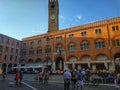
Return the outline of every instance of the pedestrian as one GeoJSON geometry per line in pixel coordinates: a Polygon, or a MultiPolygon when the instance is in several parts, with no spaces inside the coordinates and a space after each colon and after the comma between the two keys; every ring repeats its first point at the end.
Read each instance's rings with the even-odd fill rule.
{"type": "Polygon", "coordinates": [[[20,74],[20,85],[23,79],[23,71],[21,69],[20,74]]]}
{"type": "Polygon", "coordinates": [[[119,90],[120,88],[120,73],[117,73],[115,77],[115,84],[116,90],[119,90]]]}
{"type": "Polygon", "coordinates": [[[42,70],[40,70],[39,75],[39,83],[43,83],[43,74],[42,70]]]}
{"type": "Polygon", "coordinates": [[[7,77],[6,71],[5,73],[4,71],[2,76],[3,80],[7,77]]]}
{"type": "Polygon", "coordinates": [[[16,86],[17,84],[18,86],[18,82],[20,79],[20,72],[18,70],[15,75],[16,86]]]}
{"type": "Polygon", "coordinates": [[[43,73],[43,82],[44,84],[48,84],[49,76],[50,73],[49,72],[47,68],[46,67],[43,73]]]}
{"type": "Polygon", "coordinates": [[[75,90],[75,86],[77,81],[77,75],[76,70],[73,70],[71,73],[71,80],[72,90],[75,90]]]}
{"type": "Polygon", "coordinates": [[[80,69],[77,73],[77,85],[76,90],[78,90],[79,87],[81,89],[79,90],[83,90],[83,74],[80,69]]]}
{"type": "Polygon", "coordinates": [[[84,80],[85,78],[85,84],[89,83],[87,84],[89,84],[90,82],[90,78],[91,74],[89,69],[87,69],[85,73],[84,80]]]}
{"type": "Polygon", "coordinates": [[[70,90],[70,84],[71,76],[71,72],[69,70],[65,70],[63,77],[64,79],[64,90],[70,90]]]}

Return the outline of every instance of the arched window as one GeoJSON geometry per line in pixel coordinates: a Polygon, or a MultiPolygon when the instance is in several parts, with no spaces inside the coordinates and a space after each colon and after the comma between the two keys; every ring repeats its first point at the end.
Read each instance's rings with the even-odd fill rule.
{"type": "Polygon", "coordinates": [[[46,46],[45,51],[45,53],[51,53],[51,47],[50,46],[46,46]]]}
{"type": "Polygon", "coordinates": [[[57,52],[61,53],[63,50],[63,45],[61,43],[57,45],[56,48],[56,52],[57,52]]]}
{"type": "Polygon", "coordinates": [[[29,50],[29,54],[30,56],[34,55],[34,50],[32,49],[29,50]]]}
{"type": "Polygon", "coordinates": [[[105,47],[105,43],[102,39],[98,39],[97,41],[96,39],[95,46],[96,49],[104,48],[105,47]]]}
{"type": "Polygon", "coordinates": [[[88,41],[82,41],[80,45],[82,51],[83,50],[88,50],[89,49],[89,45],[88,41]]]}
{"type": "Polygon", "coordinates": [[[76,49],[76,47],[74,43],[70,43],[72,44],[69,44],[68,50],[71,51],[75,51],[76,49]]]}
{"type": "Polygon", "coordinates": [[[120,39],[115,39],[113,42],[113,43],[115,47],[119,47],[120,45],[120,39]]]}
{"type": "Polygon", "coordinates": [[[37,55],[43,54],[42,53],[42,48],[39,47],[37,50],[37,55]]]}

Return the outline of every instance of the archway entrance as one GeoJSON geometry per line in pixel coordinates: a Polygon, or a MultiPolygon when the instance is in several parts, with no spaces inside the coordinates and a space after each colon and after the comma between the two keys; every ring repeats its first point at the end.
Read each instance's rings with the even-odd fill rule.
{"type": "Polygon", "coordinates": [[[4,63],[3,62],[2,67],[3,72],[6,72],[7,65],[8,64],[4,63]]]}
{"type": "Polygon", "coordinates": [[[12,64],[9,64],[8,67],[8,73],[11,73],[12,71],[12,64]]]}
{"type": "Polygon", "coordinates": [[[115,70],[116,72],[120,72],[120,53],[116,53],[118,54],[115,54],[114,58],[115,70]]]}
{"type": "Polygon", "coordinates": [[[64,65],[63,60],[61,57],[58,57],[56,60],[56,70],[63,70],[64,69],[64,65]]]}
{"type": "MultiPolygon", "coordinates": [[[[17,68],[14,68],[13,71],[15,74],[17,72],[17,68]]],[[[14,64],[13,67],[17,67],[17,64],[14,64]]]]}

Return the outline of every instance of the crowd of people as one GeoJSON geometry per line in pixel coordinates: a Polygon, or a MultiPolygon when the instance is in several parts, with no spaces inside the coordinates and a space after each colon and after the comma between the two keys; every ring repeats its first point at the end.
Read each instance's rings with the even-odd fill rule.
{"type": "MultiPolygon", "coordinates": [[[[82,90],[83,90],[83,86],[87,81],[90,82],[91,81],[90,76],[91,78],[92,74],[89,69],[85,69],[87,70],[83,69],[79,70],[74,69],[72,70],[65,70],[63,75],[64,77],[64,90],[70,90],[70,84],[72,88],[72,90],[79,90],[77,89],[82,90]]],[[[115,84],[116,90],[119,90],[120,88],[120,74],[115,72],[116,73],[108,73],[107,76],[103,75],[101,75],[99,76],[100,73],[96,76],[101,77],[101,81],[105,80],[104,79],[105,76],[107,80],[108,78],[109,83],[112,79],[114,84],[115,84]]],[[[100,79],[99,77],[98,79],[100,79]]]]}
{"type": "MultiPolygon", "coordinates": [[[[90,81],[90,77],[93,75],[89,69],[81,69],[77,70],[75,69],[71,70],[67,69],[68,70],[65,70],[63,74],[64,80],[64,90],[70,90],[70,84],[72,88],[72,90],[83,90],[83,88],[84,84],[88,81],[90,81]]],[[[114,85],[115,83],[116,90],[119,90],[120,88],[120,73],[117,72],[105,74],[100,74],[100,72],[98,72],[97,75],[102,78],[103,81],[104,81],[105,77],[110,83],[112,79],[113,81],[114,85]]],[[[38,76],[37,77],[39,81],[40,84],[48,84],[49,77],[50,73],[46,68],[44,71],[40,70],[37,72],[38,76]]],[[[18,70],[15,75],[14,80],[15,80],[15,84],[18,85],[22,83],[23,77],[23,72],[22,70],[18,70]]],[[[3,81],[7,76],[7,75],[4,71],[2,75],[3,81]]],[[[101,82],[103,83],[105,82],[103,82],[101,82]]]]}
{"type": "Polygon", "coordinates": [[[42,84],[48,84],[49,76],[50,72],[47,70],[41,71],[41,69],[38,73],[38,79],[40,84],[44,83],[42,84]]]}

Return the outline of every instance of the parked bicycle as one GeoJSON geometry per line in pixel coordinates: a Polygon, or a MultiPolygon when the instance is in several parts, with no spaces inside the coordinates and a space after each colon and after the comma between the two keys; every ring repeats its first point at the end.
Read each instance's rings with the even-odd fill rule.
{"type": "Polygon", "coordinates": [[[97,86],[100,84],[101,80],[100,78],[93,78],[91,79],[85,79],[84,81],[86,85],[90,85],[97,86]]]}

